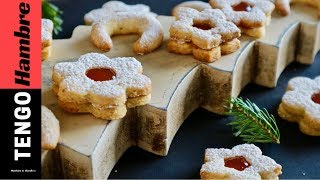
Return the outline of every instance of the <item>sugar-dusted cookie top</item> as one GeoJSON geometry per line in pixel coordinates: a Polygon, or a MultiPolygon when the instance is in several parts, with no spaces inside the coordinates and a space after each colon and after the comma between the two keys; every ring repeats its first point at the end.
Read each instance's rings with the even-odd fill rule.
{"type": "Polygon", "coordinates": [[[278,111],[280,116],[284,119],[291,121],[298,122],[300,125],[300,130],[306,134],[316,136],[320,136],[320,76],[319,76],[313,80],[309,78],[305,77],[298,77],[294,78],[289,81],[287,91],[283,97],[278,111]]]}
{"type": "Polygon", "coordinates": [[[263,155],[260,149],[256,146],[252,144],[244,144],[233,147],[232,149],[216,149],[214,148],[210,149],[206,149],[205,156],[205,163],[201,169],[201,178],[212,178],[217,179],[221,178],[236,179],[275,179],[282,173],[281,170],[283,168],[272,159],[268,157],[263,155]]]}
{"type": "Polygon", "coordinates": [[[120,12],[112,16],[107,17],[102,21],[93,25],[91,32],[91,40],[94,45],[100,49],[105,51],[109,51],[113,46],[111,38],[112,35],[138,34],[142,36],[134,43],[133,49],[135,53],[142,55],[151,52],[160,46],[163,40],[164,35],[162,26],[158,19],[154,17],[147,14],[128,12],[120,12]]]}
{"type": "Polygon", "coordinates": [[[186,7],[194,9],[198,11],[202,11],[206,9],[212,9],[209,3],[200,1],[186,1],[181,3],[177,5],[176,5],[172,11],[172,15],[175,16],[177,16],[179,11],[179,8],[182,7],[186,7]]]}
{"type": "Polygon", "coordinates": [[[149,78],[142,74],[142,68],[141,63],[134,58],[128,57],[113,58],[111,59],[102,54],[94,53],[89,53],[82,56],[75,62],[65,62],[56,64],[53,69],[53,91],[58,97],[59,105],[65,110],[72,113],[92,113],[95,117],[107,120],[115,120],[123,118],[126,114],[128,108],[130,108],[147,104],[151,98],[151,81],[149,78]]]}
{"type": "Polygon", "coordinates": [[[50,150],[55,149],[59,140],[60,134],[60,129],[59,122],[56,118],[54,114],[46,107],[45,106],[41,106],[41,148],[44,150],[50,150]]]}
{"type": "Polygon", "coordinates": [[[220,45],[221,43],[230,41],[240,36],[240,29],[236,25],[229,21],[227,21],[225,15],[218,9],[205,9],[204,11],[200,12],[194,9],[181,7],[177,15],[177,19],[172,25],[170,29],[170,34],[171,38],[179,40],[190,41],[197,46],[203,49],[211,49],[220,45]]]}
{"type": "MultiPolygon", "coordinates": [[[[142,70],[141,63],[134,58],[130,57],[120,58],[115,58],[111,59],[102,54],[94,53],[90,53],[85,55],[81,56],[77,62],[69,62],[59,63],[54,66],[54,70],[56,74],[59,81],[65,88],[64,90],[72,91],[76,93],[83,94],[95,94],[112,98],[112,97],[116,97],[124,93],[126,93],[126,89],[131,88],[139,88],[143,89],[151,85],[151,80],[146,76],[141,74],[142,70]],[[98,77],[98,75],[94,75],[94,71],[92,76],[88,75],[90,71],[95,70],[100,71],[98,70],[105,71],[100,73],[96,72],[96,74],[106,74],[98,77]]],[[[149,94],[150,89],[146,90],[149,94]]]]}
{"type": "Polygon", "coordinates": [[[41,35],[42,43],[42,47],[46,47],[51,45],[52,38],[52,34],[53,28],[54,27],[53,22],[49,19],[42,19],[41,35]]]}
{"type": "Polygon", "coordinates": [[[156,14],[151,12],[149,6],[143,4],[129,5],[126,4],[120,1],[108,1],[110,2],[106,2],[102,7],[103,8],[95,9],[89,12],[84,16],[84,20],[86,24],[90,25],[97,22],[102,21],[109,16],[112,16],[119,12],[129,12],[147,14],[152,16],[156,16],[156,14]]]}
{"type": "Polygon", "coordinates": [[[313,80],[309,78],[303,77],[298,77],[291,79],[288,84],[288,90],[286,94],[284,95],[282,100],[289,104],[299,106],[305,109],[306,113],[307,113],[311,116],[313,116],[319,120],[319,126],[320,124],[320,92],[320,77],[317,77],[317,78],[313,80]]]}
{"type": "Polygon", "coordinates": [[[233,22],[237,25],[246,28],[255,28],[265,26],[267,22],[267,16],[271,16],[271,14],[273,11],[275,7],[273,3],[269,1],[265,0],[210,0],[210,2],[209,2],[213,8],[217,8],[222,10],[228,20],[233,22]]]}

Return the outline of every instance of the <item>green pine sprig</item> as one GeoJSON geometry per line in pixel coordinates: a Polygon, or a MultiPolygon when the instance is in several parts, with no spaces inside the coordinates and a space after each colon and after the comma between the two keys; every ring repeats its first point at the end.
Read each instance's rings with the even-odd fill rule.
{"type": "Polygon", "coordinates": [[[230,98],[232,99],[227,101],[230,103],[230,107],[225,107],[229,110],[227,114],[233,116],[233,120],[227,125],[231,125],[234,132],[234,136],[242,138],[242,140],[248,143],[256,142],[259,143],[275,143],[280,144],[280,132],[277,126],[274,116],[268,113],[267,109],[260,109],[257,105],[253,103],[248,99],[244,101],[242,98],[230,98]]]}
{"type": "Polygon", "coordinates": [[[50,19],[53,23],[54,24],[54,28],[53,30],[55,35],[59,34],[62,30],[63,19],[62,21],[61,16],[63,12],[55,5],[51,3],[47,0],[42,0],[42,18],[50,19]]]}

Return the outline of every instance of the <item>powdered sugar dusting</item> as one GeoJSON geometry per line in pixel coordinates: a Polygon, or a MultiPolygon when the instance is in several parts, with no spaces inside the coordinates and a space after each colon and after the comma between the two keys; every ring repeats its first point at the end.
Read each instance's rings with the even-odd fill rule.
{"type": "Polygon", "coordinates": [[[320,76],[319,76],[315,78],[314,81],[319,84],[320,84],[320,76]]]}
{"type": "Polygon", "coordinates": [[[110,37],[113,33],[118,34],[129,34],[134,33],[141,34],[140,38],[135,44],[142,50],[138,53],[143,53],[151,51],[160,46],[163,39],[163,29],[161,24],[156,18],[151,16],[147,14],[128,12],[120,12],[114,15],[106,17],[103,21],[97,23],[93,26],[93,30],[91,32],[91,36],[101,42],[94,44],[104,44],[102,42],[106,43],[110,44],[110,37]]]}
{"type": "Polygon", "coordinates": [[[281,165],[277,164],[274,160],[266,156],[264,156],[259,148],[252,144],[244,144],[242,145],[238,145],[231,149],[206,149],[205,156],[206,163],[201,167],[201,172],[206,172],[218,174],[227,176],[232,179],[262,179],[259,173],[269,173],[273,177],[277,177],[281,172],[281,165]],[[242,156],[252,165],[241,171],[232,168],[225,167],[224,160],[226,158],[235,157],[237,156],[242,156]]]}
{"type": "Polygon", "coordinates": [[[53,149],[57,145],[60,134],[60,131],[59,122],[54,115],[47,107],[43,106],[41,106],[41,133],[42,139],[41,137],[42,143],[42,148],[45,149],[53,149]]]}
{"type": "Polygon", "coordinates": [[[213,8],[217,8],[222,10],[228,20],[238,25],[239,25],[243,22],[241,21],[246,21],[250,22],[258,27],[260,27],[264,26],[267,22],[267,16],[270,16],[275,7],[273,3],[265,0],[214,0],[210,0],[210,3],[213,8]],[[232,7],[239,4],[243,2],[252,6],[251,11],[247,12],[248,11],[234,11],[232,7]]]}
{"type": "Polygon", "coordinates": [[[186,7],[194,9],[198,11],[202,11],[206,9],[212,9],[209,3],[198,1],[186,1],[181,3],[176,6],[175,7],[173,11],[173,15],[176,16],[179,12],[179,8],[182,7],[186,7]]]}
{"type": "Polygon", "coordinates": [[[52,40],[53,23],[51,20],[47,19],[42,19],[42,26],[41,33],[42,41],[48,41],[52,40]]]}
{"type": "Polygon", "coordinates": [[[150,12],[150,7],[143,4],[129,5],[126,4],[120,1],[108,1],[101,7],[107,9],[111,11],[113,10],[114,11],[137,11],[150,12]]]}
{"type": "Polygon", "coordinates": [[[95,81],[92,80],[86,77],[85,72],[81,73],[83,74],[79,74],[76,76],[71,76],[65,77],[65,78],[60,84],[60,89],[63,89],[63,91],[67,91],[74,92],[83,96],[85,96],[91,88],[95,81]]]}
{"type": "Polygon", "coordinates": [[[120,1],[109,1],[102,6],[102,8],[97,9],[93,10],[86,14],[85,14],[84,18],[86,22],[86,23],[91,24],[96,23],[102,21],[111,16],[113,16],[120,12],[131,12],[136,13],[147,14],[151,16],[158,16],[154,13],[153,13],[150,11],[150,7],[143,4],[129,5],[126,4],[120,1]]]}
{"type": "Polygon", "coordinates": [[[84,72],[86,68],[85,65],[86,64],[77,64],[79,65],[75,67],[73,63],[71,62],[63,62],[55,65],[54,70],[60,77],[60,78],[64,78],[68,76],[77,76],[83,74],[83,70],[84,72]]]}
{"type": "Polygon", "coordinates": [[[97,95],[108,97],[117,97],[125,93],[125,89],[129,87],[143,88],[151,86],[151,80],[145,76],[141,74],[142,70],[142,64],[134,58],[115,58],[111,59],[101,54],[95,53],[90,53],[85,55],[81,56],[77,62],[59,63],[54,66],[54,72],[64,79],[63,80],[60,85],[61,87],[66,89],[66,90],[85,95],[89,93],[93,93],[97,95]],[[95,68],[109,68],[114,70],[116,74],[111,81],[94,81],[86,76],[86,70],[95,68]]]}
{"type": "MultiPolygon", "coordinates": [[[[98,83],[93,83],[93,86],[92,84],[90,93],[92,93],[96,95],[104,96],[117,97],[123,94],[125,94],[125,91],[123,87],[116,84],[116,82],[111,83],[113,82],[108,83],[96,82],[98,83]]],[[[114,78],[115,80],[115,77],[114,78]]]]}
{"type": "MultiPolygon", "coordinates": [[[[319,76],[314,80],[304,77],[297,77],[290,80],[288,84],[288,90],[282,99],[282,103],[286,104],[286,105],[298,107],[303,109],[305,114],[310,118],[305,118],[306,120],[310,119],[314,119],[317,123],[317,125],[320,129],[320,104],[315,103],[312,99],[313,95],[320,92],[320,76],[319,76]]],[[[302,122],[305,119],[301,119],[302,122]]]]}
{"type": "Polygon", "coordinates": [[[178,39],[182,39],[185,41],[191,41],[198,46],[203,43],[206,43],[212,46],[208,48],[213,48],[218,46],[222,43],[231,40],[240,36],[240,29],[236,25],[231,22],[227,21],[225,16],[221,10],[215,9],[207,9],[201,12],[190,8],[181,7],[177,16],[178,20],[173,23],[170,29],[170,34],[173,39],[176,34],[180,33],[185,37],[181,37],[178,39]],[[212,28],[208,30],[203,30],[192,26],[196,23],[200,24],[203,23],[209,23],[212,28]]]}

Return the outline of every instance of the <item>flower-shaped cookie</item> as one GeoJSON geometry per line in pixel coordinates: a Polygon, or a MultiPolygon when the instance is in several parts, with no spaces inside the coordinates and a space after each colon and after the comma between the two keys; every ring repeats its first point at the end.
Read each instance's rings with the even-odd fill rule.
{"type": "Polygon", "coordinates": [[[286,120],[293,122],[298,122],[299,124],[300,130],[304,133],[308,135],[315,136],[320,136],[320,76],[313,80],[305,77],[298,77],[294,78],[289,81],[287,91],[283,97],[280,105],[278,111],[279,116],[286,120]]]}
{"type": "Polygon", "coordinates": [[[232,21],[233,22],[237,25],[241,27],[248,28],[255,28],[265,26],[267,23],[267,17],[271,16],[271,14],[275,8],[274,4],[268,1],[264,0],[210,0],[210,3],[213,8],[217,8],[222,10],[225,14],[228,20],[232,21]]]}
{"type": "Polygon", "coordinates": [[[259,148],[252,144],[244,144],[236,146],[231,149],[206,149],[205,156],[205,164],[202,166],[200,174],[202,179],[278,179],[278,176],[282,173],[281,170],[283,168],[272,159],[266,156],[264,156],[259,148]]]}
{"type": "Polygon", "coordinates": [[[106,19],[107,17],[112,16],[119,12],[129,12],[147,14],[152,16],[156,16],[156,14],[151,12],[150,11],[150,7],[143,4],[129,5],[126,4],[120,1],[108,1],[110,2],[106,2],[102,7],[103,8],[95,9],[93,10],[86,14],[85,13],[84,20],[87,25],[89,25],[102,21],[106,19]]]}
{"type": "Polygon", "coordinates": [[[112,120],[121,118],[125,116],[128,107],[130,108],[148,103],[151,97],[151,81],[149,78],[142,74],[142,68],[141,63],[134,58],[116,58],[110,59],[104,55],[96,53],[90,53],[80,57],[78,61],[74,62],[66,62],[55,64],[53,71],[53,90],[58,96],[60,106],[70,112],[90,112],[95,116],[104,119],[112,120]]]}
{"type": "Polygon", "coordinates": [[[170,34],[171,38],[181,41],[187,42],[191,42],[198,47],[202,49],[209,50],[213,48],[218,47],[221,43],[230,41],[240,36],[240,29],[236,25],[231,22],[227,21],[225,16],[220,10],[216,9],[207,9],[201,12],[194,9],[181,7],[177,16],[178,20],[173,23],[170,29],[170,34]]]}

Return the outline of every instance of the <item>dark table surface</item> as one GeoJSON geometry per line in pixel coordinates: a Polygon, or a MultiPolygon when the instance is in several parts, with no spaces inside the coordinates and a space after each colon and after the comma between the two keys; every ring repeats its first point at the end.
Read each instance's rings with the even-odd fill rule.
{"type": "MultiPolygon", "coordinates": [[[[161,178],[199,178],[199,171],[203,162],[204,154],[204,150],[211,147],[220,148],[231,148],[236,145],[242,144],[241,140],[237,139],[233,137],[230,129],[226,124],[230,121],[229,117],[216,115],[202,109],[198,109],[189,116],[177,133],[172,143],[168,156],[162,157],[146,152],[136,147],[130,148],[121,158],[114,168],[109,178],[161,178]]],[[[275,89],[271,89],[252,84],[248,85],[242,92],[240,96],[244,98],[248,98],[261,107],[265,107],[269,112],[275,115],[281,134],[281,144],[257,144],[262,150],[264,154],[271,157],[283,167],[283,174],[279,177],[283,179],[302,178],[320,178],[320,137],[312,137],[302,134],[299,130],[297,124],[284,122],[277,114],[277,109],[286,88],[288,81],[292,78],[298,76],[314,77],[320,75],[320,53],[318,53],[315,62],[312,66],[307,66],[295,63],[291,64],[282,74],[275,89]]],[[[107,0],[57,0],[53,2],[60,7],[64,12],[63,16],[64,22],[63,27],[64,31],[56,38],[69,38],[74,28],[78,25],[83,24],[83,18],[84,14],[91,10],[102,6],[107,0]]],[[[156,0],[124,0],[127,4],[143,3],[149,5],[154,13],[165,15],[169,15],[173,6],[184,0],[168,0],[164,1],[156,0]]]]}

